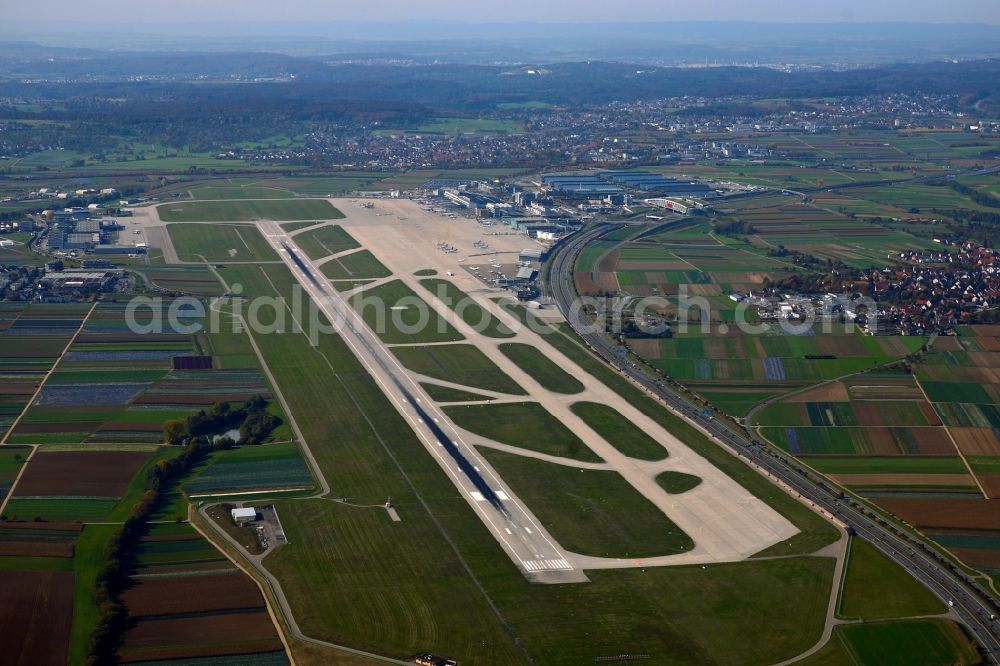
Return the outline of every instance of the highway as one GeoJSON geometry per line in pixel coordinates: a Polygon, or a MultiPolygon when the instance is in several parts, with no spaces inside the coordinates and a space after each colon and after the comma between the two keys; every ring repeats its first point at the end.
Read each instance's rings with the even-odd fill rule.
{"type": "Polygon", "coordinates": [[[705,414],[672,389],[667,383],[621,355],[621,348],[600,333],[592,333],[583,326],[586,322],[572,320],[572,304],[576,298],[573,273],[577,255],[588,243],[620,225],[599,224],[582,230],[557,247],[550,261],[546,287],[570,325],[598,356],[647,392],[658,398],[684,419],[707,433],[734,453],[783,483],[807,500],[835,515],[863,538],[907,570],[951,606],[950,610],[966,627],[985,652],[989,663],[1000,663],[1000,625],[995,618],[1000,612],[997,600],[983,587],[938,555],[930,543],[909,532],[893,529],[890,524],[860,503],[843,496],[824,479],[806,470],[774,448],[759,441],[748,432],[705,414]]]}
{"type": "Polygon", "coordinates": [[[444,413],[402,366],[391,352],[341,294],[332,289],[320,270],[276,222],[262,221],[259,227],[264,236],[289,268],[295,278],[349,347],[400,413],[409,423],[424,445],[527,578],[540,582],[580,582],[586,580],[585,574],[573,566],[561,548],[473,447],[466,442],[444,413]]]}

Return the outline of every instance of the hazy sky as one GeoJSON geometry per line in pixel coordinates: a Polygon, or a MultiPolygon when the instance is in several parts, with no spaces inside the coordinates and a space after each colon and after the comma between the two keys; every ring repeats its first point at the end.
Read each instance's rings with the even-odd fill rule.
{"type": "Polygon", "coordinates": [[[1000,0],[627,0],[621,3],[602,0],[382,0],[369,1],[345,0],[14,0],[0,0],[4,20],[111,22],[268,21],[401,21],[427,19],[447,19],[459,21],[542,21],[546,22],[711,20],[824,22],[829,21],[901,21],[1000,24],[1000,0]]]}

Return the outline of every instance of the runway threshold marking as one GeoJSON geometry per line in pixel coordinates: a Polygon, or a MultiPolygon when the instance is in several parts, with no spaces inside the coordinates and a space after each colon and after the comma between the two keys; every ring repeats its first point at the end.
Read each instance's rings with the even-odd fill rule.
{"type": "Polygon", "coordinates": [[[525,569],[529,571],[562,570],[571,570],[573,567],[564,559],[556,559],[552,560],[522,560],[525,569]]]}

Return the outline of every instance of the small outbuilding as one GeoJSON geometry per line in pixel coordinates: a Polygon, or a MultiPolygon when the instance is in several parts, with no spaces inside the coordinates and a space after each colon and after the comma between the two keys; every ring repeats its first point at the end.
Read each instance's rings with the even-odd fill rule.
{"type": "Polygon", "coordinates": [[[256,520],[256,510],[252,507],[245,507],[243,508],[235,508],[231,510],[232,519],[238,524],[245,524],[256,520]]]}

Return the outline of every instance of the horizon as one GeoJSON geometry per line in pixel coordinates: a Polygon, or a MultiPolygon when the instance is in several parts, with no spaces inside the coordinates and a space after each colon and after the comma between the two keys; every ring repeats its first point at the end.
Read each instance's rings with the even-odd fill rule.
{"type": "Polygon", "coordinates": [[[846,24],[897,23],[955,24],[956,15],[964,18],[958,23],[1000,25],[1000,7],[990,0],[954,0],[945,6],[932,0],[894,0],[878,3],[849,0],[831,3],[814,0],[776,0],[763,7],[729,0],[706,0],[695,6],[676,0],[635,0],[627,10],[634,21],[621,21],[622,12],[618,7],[586,0],[576,4],[570,13],[560,3],[531,0],[511,0],[501,6],[446,0],[418,6],[403,0],[388,0],[375,6],[362,6],[343,3],[317,4],[309,0],[288,0],[279,7],[262,0],[219,0],[208,4],[190,0],[178,0],[167,6],[154,3],[137,12],[134,4],[118,0],[91,0],[79,3],[68,3],[63,0],[39,0],[34,3],[5,8],[6,23],[29,22],[38,25],[51,25],[53,16],[67,22],[105,25],[163,23],[231,22],[233,16],[240,16],[240,23],[334,22],[339,23],[394,23],[438,21],[478,24],[526,22],[511,17],[531,17],[529,23],[642,23],[741,22],[786,24],[809,23],[842,23],[846,24]],[[187,21],[172,20],[182,15],[187,21]]]}

